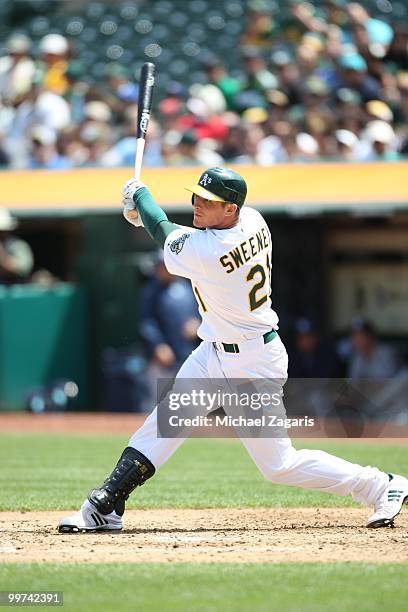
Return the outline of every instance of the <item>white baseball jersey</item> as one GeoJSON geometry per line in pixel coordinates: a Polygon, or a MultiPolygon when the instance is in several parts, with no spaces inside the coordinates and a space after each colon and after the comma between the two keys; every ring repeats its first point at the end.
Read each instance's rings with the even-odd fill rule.
{"type": "Polygon", "coordinates": [[[278,316],[271,306],[271,297],[272,241],[270,232],[261,214],[255,210],[245,206],[240,213],[239,224],[229,229],[209,229],[203,230],[183,226],[175,230],[167,237],[164,248],[164,261],[169,272],[190,279],[194,293],[197,299],[202,322],[198,330],[198,336],[204,340],[237,343],[243,340],[252,339],[278,327],[278,316]]]}

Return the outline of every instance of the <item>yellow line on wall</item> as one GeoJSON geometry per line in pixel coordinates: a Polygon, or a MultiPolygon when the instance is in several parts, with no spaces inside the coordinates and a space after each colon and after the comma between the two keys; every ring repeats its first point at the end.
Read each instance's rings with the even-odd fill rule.
{"type": "MultiPolygon", "coordinates": [[[[408,161],[390,163],[340,164],[336,163],[322,164],[287,164],[270,167],[234,167],[246,177],[248,185],[248,203],[273,206],[282,205],[357,203],[365,204],[376,203],[408,203],[408,161]]],[[[68,209],[110,209],[116,205],[120,207],[122,185],[131,175],[131,169],[79,169],[67,171],[7,171],[0,173],[0,206],[18,211],[68,209]]],[[[183,188],[197,181],[202,168],[177,168],[144,169],[142,177],[151,190],[157,202],[163,206],[182,205],[189,207],[191,197],[183,188]]]]}

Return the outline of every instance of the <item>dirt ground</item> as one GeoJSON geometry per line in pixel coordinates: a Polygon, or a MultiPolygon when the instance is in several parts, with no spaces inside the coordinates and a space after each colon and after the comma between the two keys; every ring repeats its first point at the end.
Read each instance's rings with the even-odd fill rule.
{"type": "Polygon", "coordinates": [[[382,563],[408,563],[408,510],[398,516],[395,528],[368,530],[364,526],[369,509],[341,508],[318,509],[314,508],[288,509],[244,509],[151,510],[127,511],[124,531],[116,533],[93,533],[59,534],[55,527],[64,512],[0,512],[0,562],[47,562],[51,563],[124,562],[338,562],[352,561],[382,563]]]}
{"type": "MultiPolygon", "coordinates": [[[[59,534],[56,529],[59,519],[67,513],[59,511],[45,512],[0,512],[0,562],[40,562],[59,563],[118,562],[321,562],[352,561],[381,563],[408,562],[408,510],[406,506],[396,521],[396,528],[369,530],[364,527],[370,508],[299,508],[188,509],[134,510],[125,512],[125,529],[118,533],[59,534]]],[[[95,413],[30,415],[26,413],[0,413],[0,432],[37,433],[129,434],[140,426],[144,419],[144,415],[130,414],[99,414],[95,413]]],[[[407,445],[407,438],[384,439],[364,439],[361,443],[388,443],[407,445]]]]}
{"type": "MultiPolygon", "coordinates": [[[[145,413],[104,413],[92,412],[70,413],[51,413],[35,414],[24,412],[0,412],[0,433],[45,433],[99,435],[120,434],[129,435],[138,429],[143,423],[146,417],[145,413]]],[[[339,438],[346,442],[360,439],[364,442],[403,444],[408,444],[408,425],[366,423],[362,438],[349,437],[344,428],[338,423],[326,421],[321,423],[322,427],[312,428],[307,432],[304,428],[298,429],[294,427],[291,431],[291,438],[306,438],[310,439],[333,438],[339,438]]],[[[234,437],[233,428],[218,428],[213,437],[234,437]]],[[[208,437],[208,431],[201,431],[203,437],[208,437]]],[[[199,438],[200,434],[196,432],[199,438]]]]}
{"type": "Polygon", "coordinates": [[[93,413],[89,412],[77,413],[54,413],[32,414],[25,412],[10,412],[0,413],[0,433],[48,433],[93,435],[94,434],[131,434],[143,424],[147,415],[140,413],[133,414],[125,413],[93,413]]]}

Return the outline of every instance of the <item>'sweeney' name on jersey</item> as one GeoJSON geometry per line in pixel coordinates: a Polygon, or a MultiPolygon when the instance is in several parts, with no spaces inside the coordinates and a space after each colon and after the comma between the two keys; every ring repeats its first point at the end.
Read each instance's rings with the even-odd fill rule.
{"type": "Polygon", "coordinates": [[[225,269],[226,273],[229,274],[244,264],[244,262],[248,262],[253,257],[265,249],[269,248],[271,244],[266,230],[263,226],[259,231],[244,241],[238,246],[232,249],[226,254],[222,256],[219,260],[221,264],[225,269]]]}
{"type": "Polygon", "coordinates": [[[271,296],[272,240],[268,226],[260,213],[245,205],[240,212],[238,223],[234,227],[223,229],[208,228],[204,230],[191,227],[181,226],[173,231],[167,238],[164,247],[164,256],[165,264],[169,272],[190,279],[202,321],[197,333],[200,339],[228,343],[236,343],[261,336],[272,329],[278,329],[278,316],[272,308],[271,296]]]}

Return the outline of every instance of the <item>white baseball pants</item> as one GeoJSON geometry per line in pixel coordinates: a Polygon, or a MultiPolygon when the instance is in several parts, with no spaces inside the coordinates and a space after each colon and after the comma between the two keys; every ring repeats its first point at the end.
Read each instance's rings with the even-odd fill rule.
{"type": "MultiPolygon", "coordinates": [[[[319,450],[297,450],[293,447],[290,438],[240,438],[249,454],[263,475],[272,482],[333,493],[343,496],[351,494],[354,500],[372,506],[388,485],[390,479],[387,474],[374,467],[362,467],[319,450]]],[[[287,380],[288,355],[279,336],[265,345],[262,337],[240,345],[241,352],[237,354],[218,351],[211,342],[205,341],[189,356],[177,374],[177,378],[196,379],[254,379],[258,378],[287,380]]],[[[184,441],[186,438],[157,438],[157,407],[149,416],[143,425],[130,439],[129,445],[145,455],[158,470],[184,441]]],[[[228,410],[225,406],[224,411],[228,414],[228,410]]]]}

